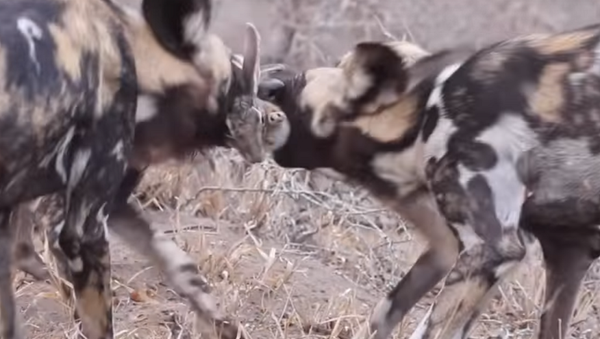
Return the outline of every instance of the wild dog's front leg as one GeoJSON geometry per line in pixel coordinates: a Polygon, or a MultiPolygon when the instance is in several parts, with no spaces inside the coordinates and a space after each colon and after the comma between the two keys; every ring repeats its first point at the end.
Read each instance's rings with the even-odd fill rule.
{"type": "Polygon", "coordinates": [[[494,292],[497,284],[522,261],[526,253],[526,248],[522,232],[518,228],[518,224],[521,208],[525,195],[524,187],[517,177],[515,168],[509,163],[499,163],[485,171],[476,172],[468,169],[458,162],[444,158],[436,164],[432,163],[430,169],[432,187],[441,210],[458,235],[463,249],[456,264],[446,279],[444,286],[431,309],[412,335],[410,339],[453,339],[466,338],[480,311],[494,292]]]}
{"type": "MultiPolygon", "coordinates": [[[[196,265],[186,253],[176,245],[173,241],[163,234],[159,234],[152,229],[147,221],[137,212],[133,206],[126,204],[120,204],[111,214],[109,221],[109,228],[139,252],[149,257],[165,272],[168,279],[177,292],[187,299],[203,321],[207,323],[207,326],[215,330],[219,338],[234,339],[238,332],[238,326],[233,322],[227,321],[217,308],[214,298],[210,293],[208,282],[202,277],[196,265]]],[[[240,338],[244,338],[241,331],[240,338]]]]}
{"type": "Polygon", "coordinates": [[[46,266],[35,250],[32,235],[33,229],[36,223],[34,216],[34,212],[31,205],[26,203],[21,203],[15,210],[11,219],[12,227],[16,229],[17,237],[14,247],[15,261],[17,267],[21,270],[31,275],[38,280],[45,280],[50,277],[46,266]]]}
{"type": "Polygon", "coordinates": [[[76,298],[76,315],[82,322],[82,334],[89,339],[113,339],[112,308],[112,297],[110,275],[110,256],[106,230],[106,212],[109,208],[123,175],[124,164],[115,158],[110,160],[103,157],[94,157],[89,149],[79,149],[75,151],[69,182],[70,189],[65,198],[65,218],[64,227],[60,230],[59,241],[61,252],[65,255],[67,263],[65,274],[73,286],[76,298]]]}
{"type": "Polygon", "coordinates": [[[22,338],[17,316],[17,311],[12,284],[12,259],[13,255],[12,251],[13,245],[13,230],[10,223],[10,218],[11,212],[10,208],[0,208],[0,316],[2,323],[2,338],[7,339],[18,339],[22,338]]]}
{"type": "Polygon", "coordinates": [[[392,291],[378,303],[370,317],[369,325],[364,325],[353,339],[369,338],[380,339],[388,338],[395,327],[418,301],[429,291],[449,272],[458,256],[458,241],[439,212],[431,194],[425,190],[401,201],[395,201],[390,204],[403,217],[413,223],[420,233],[424,235],[428,243],[428,249],[421,255],[413,266],[392,291]]]}
{"type": "Polygon", "coordinates": [[[109,246],[107,236],[107,217],[113,207],[114,200],[125,174],[126,160],[130,155],[133,135],[133,116],[135,105],[135,99],[115,104],[116,108],[95,121],[95,128],[82,131],[80,139],[73,143],[76,148],[71,149],[69,155],[57,159],[66,159],[62,165],[68,170],[66,177],[67,188],[65,198],[65,222],[59,236],[59,245],[68,262],[66,271],[75,292],[77,316],[81,319],[83,335],[88,339],[113,339],[111,275],[109,246]]]}

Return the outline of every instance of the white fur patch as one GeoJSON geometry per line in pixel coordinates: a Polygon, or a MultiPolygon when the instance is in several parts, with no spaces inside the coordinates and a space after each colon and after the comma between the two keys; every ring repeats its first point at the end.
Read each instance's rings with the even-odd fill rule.
{"type": "Polygon", "coordinates": [[[60,234],[62,231],[65,225],[65,224],[64,220],[60,222],[60,223],[53,227],[52,231],[55,235],[54,236],[55,241],[51,244],[52,247],[57,250],[62,250],[61,245],[60,247],[59,240],[60,234]]]}
{"type": "Polygon", "coordinates": [[[77,257],[74,259],[69,259],[68,262],[70,269],[74,272],[81,272],[83,269],[83,262],[81,258],[82,257],[77,257]]]}
{"type": "Polygon", "coordinates": [[[184,37],[187,42],[195,44],[200,45],[202,41],[206,34],[206,28],[205,30],[206,22],[204,19],[204,11],[200,11],[185,18],[183,25],[184,31],[184,37]]]}
{"type": "Polygon", "coordinates": [[[75,128],[71,127],[67,132],[65,136],[61,140],[54,153],[56,153],[56,170],[58,174],[61,178],[64,183],[66,183],[68,178],[64,162],[64,158],[68,147],[74,136],[75,128]]]}
{"type": "Polygon", "coordinates": [[[363,95],[369,88],[372,84],[372,78],[367,74],[360,69],[353,69],[348,79],[348,82],[345,93],[347,99],[354,99],[359,97],[363,95]]]}
{"type": "Polygon", "coordinates": [[[40,40],[43,35],[41,28],[32,20],[26,17],[21,17],[17,19],[17,26],[18,30],[22,33],[28,43],[29,49],[30,58],[36,67],[36,70],[38,73],[42,70],[36,56],[35,40],[40,40]]]}
{"type": "Polygon", "coordinates": [[[124,145],[122,140],[120,140],[115,146],[112,151],[111,154],[117,158],[120,161],[124,160],[124,145]]]}
{"type": "Polygon", "coordinates": [[[477,140],[492,146],[498,157],[498,162],[492,169],[481,172],[488,184],[492,188],[497,218],[504,227],[517,227],[520,216],[521,206],[525,197],[526,188],[520,180],[516,167],[517,161],[522,154],[537,144],[534,133],[529,127],[524,119],[518,116],[508,114],[504,114],[496,124],[481,133],[477,140]]]}
{"type": "Polygon", "coordinates": [[[375,156],[371,163],[373,169],[377,176],[394,184],[398,189],[398,194],[402,196],[413,191],[421,184],[424,178],[424,174],[420,166],[417,166],[419,158],[419,147],[413,146],[400,153],[393,152],[389,153],[385,153],[375,156]]]}
{"type": "Polygon", "coordinates": [[[440,116],[436,127],[434,131],[430,136],[425,144],[424,157],[425,162],[434,156],[438,159],[442,157],[446,154],[447,150],[448,141],[451,135],[453,135],[457,130],[457,128],[451,120],[440,116]]]}
{"type": "Polygon", "coordinates": [[[158,114],[158,109],[156,99],[154,96],[148,95],[139,95],[137,99],[137,106],[135,118],[135,122],[138,123],[151,120],[153,118],[158,114]]]}
{"type": "Polygon", "coordinates": [[[71,189],[79,183],[82,178],[91,156],[91,149],[83,149],[76,152],[71,166],[68,185],[70,189],[71,189]]]}
{"type": "Polygon", "coordinates": [[[105,239],[108,241],[109,232],[108,225],[108,217],[109,217],[105,212],[106,203],[104,203],[98,211],[96,215],[96,221],[103,227],[105,239]]]}
{"type": "Polygon", "coordinates": [[[442,110],[443,106],[443,102],[442,91],[444,84],[462,65],[462,63],[456,63],[446,67],[440,72],[436,78],[434,88],[431,93],[426,104],[426,108],[429,108],[435,105],[439,105],[442,110]]]}

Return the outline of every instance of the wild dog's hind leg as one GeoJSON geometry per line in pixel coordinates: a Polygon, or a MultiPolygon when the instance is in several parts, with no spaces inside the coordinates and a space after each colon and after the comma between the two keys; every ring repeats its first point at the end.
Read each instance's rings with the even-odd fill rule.
{"type": "Polygon", "coordinates": [[[13,255],[12,251],[13,245],[13,229],[10,223],[11,208],[0,208],[0,315],[2,323],[2,338],[7,339],[18,339],[22,338],[17,316],[17,311],[12,284],[13,280],[12,273],[12,259],[13,255]]]}
{"type": "Polygon", "coordinates": [[[456,231],[462,246],[462,251],[455,266],[447,277],[444,286],[428,314],[412,335],[410,339],[453,339],[466,338],[480,311],[494,292],[497,284],[510,272],[518,266],[526,254],[526,244],[523,238],[523,231],[518,228],[521,206],[525,196],[525,189],[518,176],[515,168],[511,162],[499,160],[487,166],[481,166],[478,171],[466,167],[461,163],[446,156],[437,162],[433,161],[428,166],[432,188],[442,212],[456,231]]]}
{"type": "Polygon", "coordinates": [[[555,228],[550,225],[534,225],[530,224],[522,226],[531,230],[538,239],[543,251],[546,274],[546,280],[545,301],[538,334],[538,339],[558,339],[567,338],[567,333],[570,326],[570,321],[582,280],[594,260],[600,256],[600,232],[591,228],[575,228],[565,227],[555,228]]]}
{"type": "Polygon", "coordinates": [[[413,223],[420,233],[424,235],[428,243],[428,249],[421,255],[413,266],[392,291],[377,304],[370,317],[369,324],[362,327],[353,339],[361,339],[368,338],[381,339],[388,338],[396,326],[417,302],[440,281],[449,272],[458,256],[458,241],[439,212],[432,195],[426,191],[421,191],[400,201],[391,202],[392,207],[403,217],[413,223]]]}

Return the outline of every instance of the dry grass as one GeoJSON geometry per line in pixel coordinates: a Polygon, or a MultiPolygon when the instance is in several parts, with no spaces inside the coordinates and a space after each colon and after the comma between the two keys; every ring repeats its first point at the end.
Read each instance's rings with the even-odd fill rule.
{"type": "MultiPolygon", "coordinates": [[[[156,224],[164,227],[178,244],[192,255],[210,280],[223,307],[242,321],[253,338],[349,338],[378,299],[397,282],[415,260],[423,245],[396,215],[384,210],[361,189],[353,188],[319,174],[298,170],[284,170],[269,162],[247,168],[234,151],[214,150],[211,159],[200,157],[183,166],[165,165],[150,171],[137,192],[136,198],[156,224]]],[[[118,338],[199,338],[194,317],[185,302],[163,284],[164,276],[139,255],[131,252],[116,237],[111,243],[116,330],[118,338]]],[[[532,338],[542,299],[544,275],[538,250],[512,280],[502,285],[498,296],[482,316],[472,338],[532,338]]],[[[53,284],[27,282],[20,274],[15,282],[18,301],[31,338],[73,338],[74,326],[70,320],[71,308],[63,303],[53,284]]],[[[580,295],[580,302],[572,325],[574,338],[593,338],[592,334],[600,332],[600,264],[589,273],[580,295]]],[[[405,338],[432,301],[432,293],[414,308],[401,328],[405,338]]],[[[404,337],[397,331],[396,338],[404,337]]]]}

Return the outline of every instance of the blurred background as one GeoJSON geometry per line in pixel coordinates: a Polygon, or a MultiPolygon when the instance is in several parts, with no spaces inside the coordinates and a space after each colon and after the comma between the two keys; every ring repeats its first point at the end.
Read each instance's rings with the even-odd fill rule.
{"type": "MultiPolygon", "coordinates": [[[[213,22],[212,29],[221,36],[234,51],[242,51],[244,23],[249,21],[255,24],[262,36],[262,55],[265,62],[282,61],[297,67],[310,67],[333,62],[360,40],[397,38],[412,41],[431,51],[463,43],[479,46],[520,34],[551,32],[575,28],[600,21],[600,3],[595,0],[376,0],[214,0],[213,22]]],[[[141,0],[121,0],[128,3],[138,4],[141,0]]]]}

